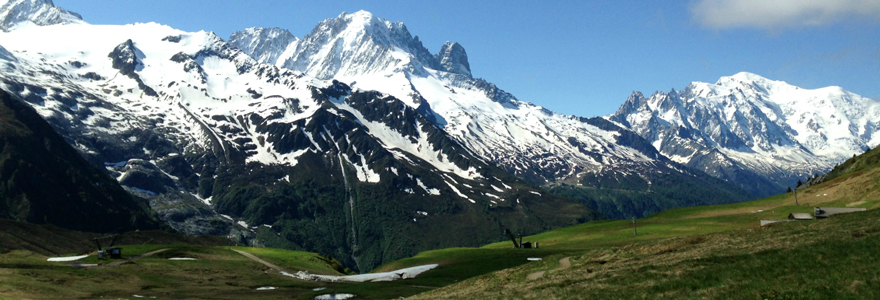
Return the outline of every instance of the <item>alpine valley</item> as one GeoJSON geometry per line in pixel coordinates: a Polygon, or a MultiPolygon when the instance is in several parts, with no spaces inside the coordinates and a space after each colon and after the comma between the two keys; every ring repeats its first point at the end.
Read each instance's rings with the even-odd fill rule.
{"type": "Polygon", "coordinates": [[[250,28],[234,33],[227,41],[211,32],[186,32],[158,24],[93,25],[47,0],[10,0],[0,5],[0,87],[35,110],[90,163],[100,166],[130,193],[147,200],[160,219],[178,231],[192,235],[225,235],[242,244],[312,251],[329,255],[359,272],[430,249],[482,245],[502,239],[504,230],[526,235],[598,219],[640,217],[675,207],[738,202],[783,192],[799,178],[830,170],[836,164],[879,143],[880,110],[876,102],[834,87],[810,91],[747,73],[722,78],[717,84],[693,83],[681,92],[658,93],[648,98],[637,92],[612,116],[587,118],[558,114],[517,98],[484,79],[474,78],[464,46],[448,42],[434,55],[400,23],[391,22],[361,11],[322,21],[302,39],[281,28],[250,28]]]}

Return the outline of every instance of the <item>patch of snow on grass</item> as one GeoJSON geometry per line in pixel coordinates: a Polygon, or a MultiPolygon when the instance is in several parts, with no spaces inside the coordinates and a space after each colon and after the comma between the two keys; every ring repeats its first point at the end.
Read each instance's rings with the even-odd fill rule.
{"type": "Polygon", "coordinates": [[[275,290],[276,288],[277,287],[268,286],[266,287],[261,287],[255,289],[257,290],[275,290]]]}
{"type": "Polygon", "coordinates": [[[343,299],[347,299],[355,297],[355,295],[353,294],[342,293],[340,294],[328,294],[320,295],[315,297],[316,300],[330,300],[343,299]]]}
{"type": "Polygon", "coordinates": [[[300,271],[294,274],[281,271],[283,275],[306,280],[330,282],[371,282],[390,281],[414,278],[418,275],[426,271],[436,268],[439,264],[427,264],[429,265],[424,265],[401,269],[388,272],[376,273],[372,273],[353,275],[338,276],[332,275],[323,275],[311,274],[304,271],[300,271]]]}
{"type": "Polygon", "coordinates": [[[56,257],[48,258],[47,261],[54,262],[60,262],[73,261],[81,259],[88,257],[88,255],[82,255],[80,256],[60,257],[56,257]]]}

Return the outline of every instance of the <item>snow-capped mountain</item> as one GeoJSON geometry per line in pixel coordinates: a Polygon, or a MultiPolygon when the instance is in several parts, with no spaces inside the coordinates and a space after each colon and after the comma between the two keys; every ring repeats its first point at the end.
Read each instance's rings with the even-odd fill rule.
{"type": "MultiPolygon", "coordinates": [[[[299,71],[309,76],[321,79],[333,79],[348,83],[355,89],[381,91],[404,101],[408,106],[429,111],[426,115],[458,141],[476,154],[514,174],[536,183],[563,181],[575,182],[586,173],[605,172],[616,168],[629,171],[649,165],[646,169],[657,169],[653,165],[662,159],[652,148],[635,145],[621,145],[621,129],[601,128],[584,119],[555,113],[527,102],[521,101],[487,81],[471,77],[471,67],[465,50],[460,44],[446,42],[434,56],[424,47],[418,38],[411,35],[404,24],[381,19],[368,12],[361,11],[351,14],[344,13],[335,18],[322,21],[310,34],[283,47],[267,47],[252,51],[250,46],[265,38],[252,29],[234,33],[232,44],[253,57],[278,57],[274,60],[260,60],[280,67],[299,71]]],[[[263,41],[277,45],[281,43],[263,41]]]]}
{"type": "MultiPolygon", "coordinates": [[[[484,160],[437,125],[438,115],[424,100],[414,105],[412,97],[401,99],[392,94],[368,90],[260,62],[209,32],[185,32],[154,23],[126,25],[93,25],[77,22],[44,26],[11,26],[12,30],[0,35],[0,87],[31,105],[91,162],[102,165],[133,193],[151,199],[151,206],[177,229],[194,234],[213,233],[235,221],[232,238],[255,239],[257,244],[309,250],[333,255],[351,267],[368,270],[384,262],[412,255],[419,251],[450,246],[474,246],[498,239],[504,228],[527,234],[597,218],[598,214],[582,204],[538,190],[484,160]]],[[[453,66],[467,62],[451,44],[445,64],[453,66]]],[[[252,33],[281,38],[285,35],[253,29],[252,33]]],[[[272,48],[272,42],[252,44],[252,49],[272,48]]],[[[441,61],[429,54],[425,59],[441,61]]]]}
{"type": "Polygon", "coordinates": [[[637,132],[652,143],[660,152],[674,160],[720,178],[734,182],[760,196],[776,194],[793,185],[798,179],[825,172],[846,159],[880,143],[880,104],[873,100],[851,93],[839,87],[804,89],[779,81],[770,80],[754,74],[744,72],[722,78],[716,83],[693,82],[680,92],[673,90],[668,93],[656,93],[647,98],[637,91],[609,118],[637,132]]]}
{"type": "Polygon", "coordinates": [[[434,55],[400,23],[389,22],[362,11],[323,21],[301,40],[285,30],[253,28],[233,34],[230,44],[210,32],[185,32],[154,23],[126,25],[91,25],[82,21],[35,23],[43,11],[65,12],[47,2],[8,1],[0,15],[16,11],[33,11],[0,33],[0,87],[28,103],[91,162],[101,165],[132,193],[150,199],[152,208],[177,229],[191,234],[220,233],[253,244],[300,249],[331,254],[353,268],[367,270],[382,263],[438,247],[481,245],[499,239],[503,228],[527,234],[601,217],[582,203],[590,203],[615,217],[639,216],[674,207],[746,200],[742,190],[668,159],[637,134],[603,118],[582,118],[558,114],[518,99],[485,80],[473,78],[465,49],[457,43],[447,43],[434,55]],[[531,185],[550,182],[583,185],[599,192],[575,202],[531,185]],[[48,5],[36,10],[30,9],[36,2],[48,5]],[[686,185],[687,194],[674,190],[686,185]]]}

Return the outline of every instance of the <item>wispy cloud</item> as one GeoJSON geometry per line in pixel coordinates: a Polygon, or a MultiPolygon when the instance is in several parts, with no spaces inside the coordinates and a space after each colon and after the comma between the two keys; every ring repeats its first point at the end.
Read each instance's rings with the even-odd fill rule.
{"type": "Polygon", "coordinates": [[[829,24],[855,17],[880,20],[880,0],[696,0],[690,7],[691,16],[702,25],[709,28],[718,29],[743,28],[755,28],[775,31],[787,28],[797,28],[829,24]]]}

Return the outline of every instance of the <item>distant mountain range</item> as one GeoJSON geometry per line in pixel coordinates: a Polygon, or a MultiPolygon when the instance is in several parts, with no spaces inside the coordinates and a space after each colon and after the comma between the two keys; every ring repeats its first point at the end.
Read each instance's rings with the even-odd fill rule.
{"type": "Polygon", "coordinates": [[[785,191],[787,187],[794,187],[798,180],[829,171],[835,165],[880,143],[880,105],[875,101],[849,92],[839,87],[828,87],[814,90],[801,88],[745,72],[728,77],[723,77],[715,84],[694,82],[681,91],[659,92],[647,97],[635,92],[609,119],[628,127],[649,141],[664,155],[682,164],[734,183],[758,196],[768,196],[785,191]]]}
{"type": "MultiPolygon", "coordinates": [[[[674,120],[654,118],[654,131],[641,129],[641,110],[649,115],[657,108],[635,95],[612,117],[581,118],[561,114],[524,102],[487,81],[473,77],[464,46],[449,42],[433,55],[401,23],[393,23],[362,11],[323,21],[302,39],[278,28],[251,28],[232,34],[228,43],[210,32],[185,32],[154,23],[132,25],[88,25],[74,13],[55,7],[50,0],[17,0],[0,5],[0,87],[25,100],[91,163],[101,165],[133,193],[148,199],[161,218],[175,228],[190,234],[227,234],[250,244],[304,249],[332,255],[347,265],[364,270],[423,250],[450,246],[475,246],[500,239],[504,229],[528,234],[599,218],[640,216],[683,205],[705,205],[746,200],[766,193],[783,192],[784,181],[809,173],[796,171],[785,178],[785,159],[772,159],[780,172],[770,174],[745,163],[727,173],[746,175],[725,177],[709,165],[726,163],[723,160],[696,164],[707,156],[670,152],[651,132],[669,132],[674,120]]],[[[719,135],[731,139],[722,145],[714,140],[714,126],[691,126],[692,136],[707,136],[699,150],[733,156],[725,149],[745,150],[732,139],[738,131],[719,135]]],[[[766,128],[776,139],[786,129],[752,117],[756,129],[766,128]]],[[[836,158],[822,156],[854,149],[817,153],[802,151],[825,159],[815,171],[832,167],[836,158]]],[[[795,149],[794,144],[779,139],[779,145],[795,149]]],[[[753,155],[764,158],[774,148],[753,155]]],[[[673,135],[656,133],[661,140],[673,135]]]]}

